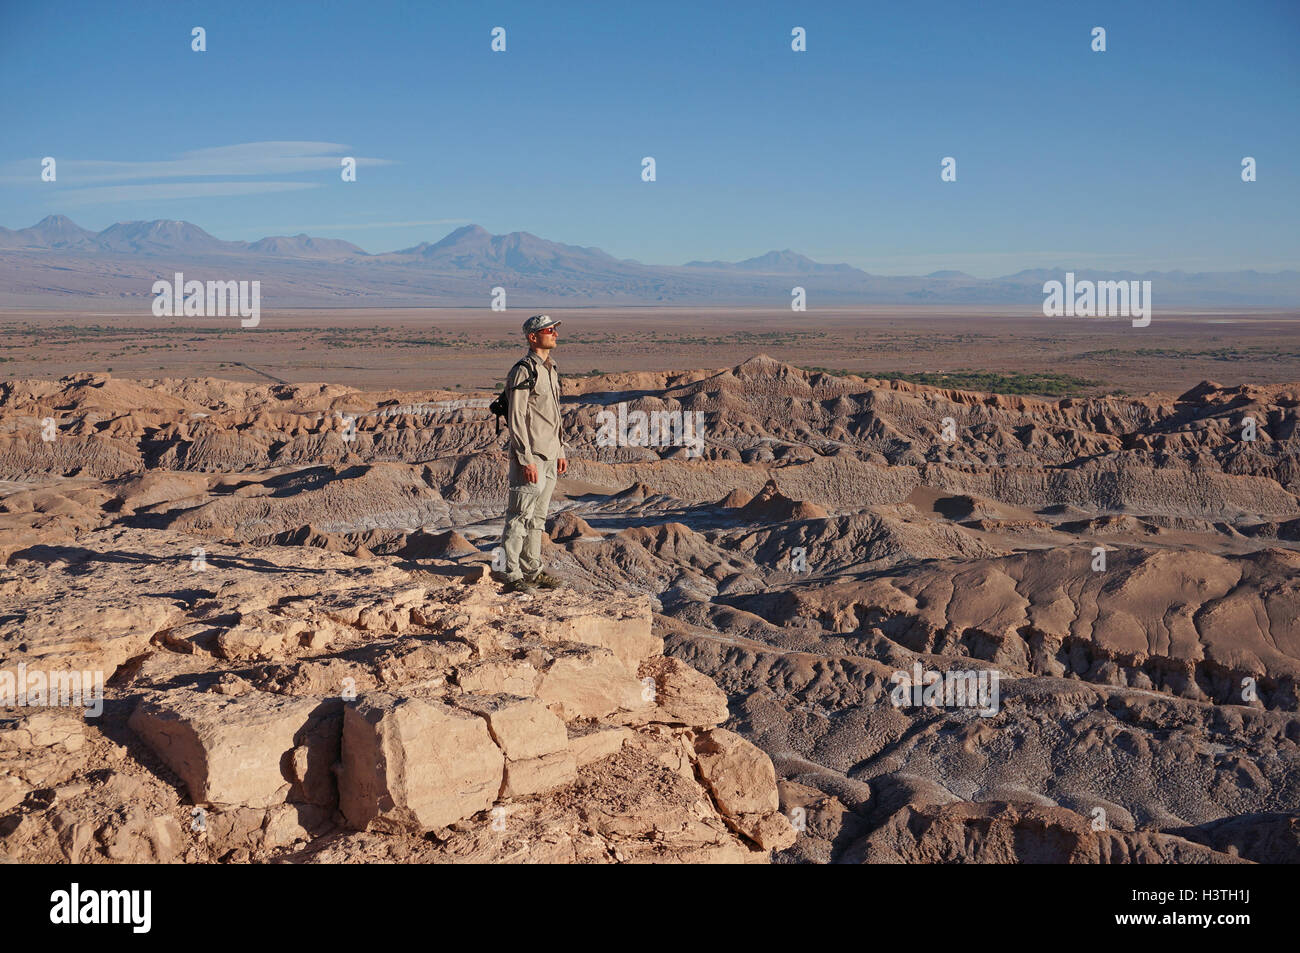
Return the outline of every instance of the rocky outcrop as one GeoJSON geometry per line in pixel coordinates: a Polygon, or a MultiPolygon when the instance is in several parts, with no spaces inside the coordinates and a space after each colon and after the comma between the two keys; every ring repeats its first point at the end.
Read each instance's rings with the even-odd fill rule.
{"type": "MultiPolygon", "coordinates": [[[[151,603],[172,603],[169,616],[124,649],[113,640],[71,643],[46,638],[51,620],[31,610],[10,634],[52,664],[112,665],[103,719],[29,715],[4,736],[17,742],[0,761],[0,847],[15,860],[314,860],[389,857],[454,860],[761,861],[793,840],[793,830],[779,810],[772,762],[746,741],[716,727],[728,717],[726,697],[710,680],[663,653],[645,597],[611,603],[563,589],[541,597],[506,595],[481,572],[434,577],[322,550],[211,548],[203,576],[184,558],[166,557],[167,533],[138,533],[86,538],[72,560],[18,564],[42,573],[64,612],[91,619],[95,603],[121,589],[123,579],[81,589],[75,571],[111,540],[118,552],[152,549],[158,558],[136,572],[146,619],[151,603]],[[114,751],[108,785],[94,780],[105,745],[114,751]],[[125,827],[108,829],[115,803],[126,813],[125,827]],[[33,792],[51,782],[58,793],[50,804],[33,792]],[[213,588],[185,590],[180,583],[198,577],[213,588]],[[285,557],[311,552],[310,568],[285,557]],[[58,749],[60,764],[40,752],[58,749]]],[[[188,541],[169,537],[180,556],[188,541]]]]}
{"type": "Polygon", "coordinates": [[[483,719],[447,706],[414,698],[378,694],[364,696],[345,710],[339,780],[340,808],[346,821],[354,828],[402,831],[420,833],[450,824],[490,807],[502,786],[504,755],[490,735],[483,719]]]}
{"type": "Polygon", "coordinates": [[[183,782],[191,800],[196,804],[266,807],[289,800],[290,789],[297,786],[299,797],[331,807],[329,773],[339,754],[338,734],[342,721],[341,703],[336,699],[284,696],[254,691],[231,697],[182,689],[148,694],[136,707],[128,725],[183,782]]]}

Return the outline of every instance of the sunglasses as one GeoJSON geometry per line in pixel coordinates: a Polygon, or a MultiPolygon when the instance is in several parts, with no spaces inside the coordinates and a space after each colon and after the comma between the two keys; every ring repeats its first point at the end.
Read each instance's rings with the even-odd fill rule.
{"type": "Polygon", "coordinates": [[[552,327],[547,327],[531,333],[542,334],[550,333],[553,334],[558,334],[556,328],[552,327]]]}

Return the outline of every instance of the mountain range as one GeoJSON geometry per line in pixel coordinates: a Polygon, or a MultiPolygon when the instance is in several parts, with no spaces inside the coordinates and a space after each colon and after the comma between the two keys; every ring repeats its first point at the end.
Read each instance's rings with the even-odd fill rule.
{"type": "Polygon", "coordinates": [[[437,241],[375,255],[345,241],[305,235],[267,237],[253,242],[220,240],[195,224],[177,220],[119,222],[97,233],[55,214],[25,229],[0,228],[0,307],[92,307],[152,297],[152,283],[177,271],[201,280],[261,280],[264,307],[486,306],[495,287],[505,287],[511,306],[689,304],[786,307],[795,286],[805,287],[809,305],[944,304],[1041,306],[1043,281],[1062,279],[1068,266],[1080,280],[1150,280],[1156,306],[1300,307],[1300,272],[1109,272],[1065,265],[983,280],[951,269],[920,276],[877,276],[846,264],[824,264],[787,249],[736,262],[690,261],[678,267],[618,259],[597,248],[550,241],[522,231],[497,236],[478,225],[463,225],[437,241]]]}

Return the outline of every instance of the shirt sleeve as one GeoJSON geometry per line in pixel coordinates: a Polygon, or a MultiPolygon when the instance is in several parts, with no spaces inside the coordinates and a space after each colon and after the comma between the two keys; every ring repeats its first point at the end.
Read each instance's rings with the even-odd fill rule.
{"type": "Polygon", "coordinates": [[[567,449],[563,437],[563,412],[562,407],[563,383],[558,373],[558,368],[556,368],[557,396],[557,418],[559,422],[559,448],[558,459],[567,459],[567,449]]]}
{"type": "MultiPolygon", "coordinates": [[[[508,425],[510,437],[509,445],[519,467],[538,465],[538,461],[534,454],[529,433],[527,420],[529,392],[528,388],[508,389],[508,425]]],[[[515,367],[508,376],[506,382],[508,388],[524,383],[527,379],[527,370],[522,364],[515,367]]]]}

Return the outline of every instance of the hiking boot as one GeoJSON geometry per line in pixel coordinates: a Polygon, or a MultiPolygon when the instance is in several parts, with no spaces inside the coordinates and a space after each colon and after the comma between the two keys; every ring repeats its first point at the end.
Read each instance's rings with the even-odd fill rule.
{"type": "Polygon", "coordinates": [[[564,587],[564,582],[560,579],[550,575],[543,571],[535,577],[527,581],[537,587],[545,589],[555,589],[564,587]]]}
{"type": "Polygon", "coordinates": [[[505,587],[504,592],[509,593],[524,593],[531,592],[536,588],[536,584],[524,579],[520,578],[509,581],[505,587]]]}
{"type": "Polygon", "coordinates": [[[509,583],[512,578],[505,573],[494,569],[489,571],[489,577],[493,580],[502,583],[509,583]]]}

